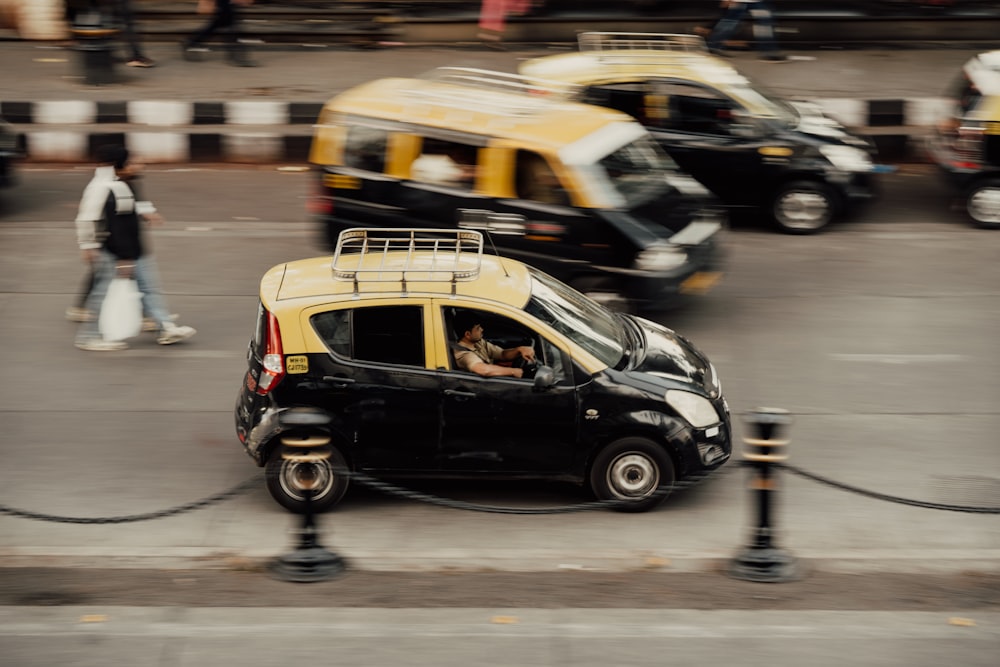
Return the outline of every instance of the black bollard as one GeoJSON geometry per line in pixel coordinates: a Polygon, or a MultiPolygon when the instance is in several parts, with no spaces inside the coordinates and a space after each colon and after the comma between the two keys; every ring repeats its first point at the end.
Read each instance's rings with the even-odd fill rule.
{"type": "Polygon", "coordinates": [[[756,437],[745,438],[744,463],[753,470],[749,487],[755,494],[757,505],[757,524],[753,532],[750,544],[742,549],[731,561],[728,572],[734,578],[757,582],[777,583],[799,579],[800,573],[796,559],[775,544],[771,509],[774,503],[777,486],[774,464],[788,459],[783,449],[788,445],[788,439],[781,439],[785,429],[792,421],[787,411],[774,408],[759,408],[744,419],[756,437]]]}
{"type": "Polygon", "coordinates": [[[105,85],[117,82],[113,41],[119,31],[108,24],[99,11],[81,13],[71,28],[71,32],[76,41],[75,49],[79,56],[80,67],[86,85],[105,85]]]}
{"type": "MultiPolygon", "coordinates": [[[[295,482],[300,485],[304,500],[303,524],[299,531],[299,542],[293,551],[273,559],[268,567],[271,574],[276,578],[286,581],[300,583],[308,583],[327,580],[341,574],[347,567],[342,557],[328,550],[320,544],[312,502],[318,475],[300,475],[295,482]]],[[[296,461],[303,466],[313,466],[329,457],[329,451],[308,451],[312,448],[325,447],[329,442],[329,437],[307,437],[299,439],[283,438],[282,442],[289,448],[282,456],[287,459],[296,461]]]]}

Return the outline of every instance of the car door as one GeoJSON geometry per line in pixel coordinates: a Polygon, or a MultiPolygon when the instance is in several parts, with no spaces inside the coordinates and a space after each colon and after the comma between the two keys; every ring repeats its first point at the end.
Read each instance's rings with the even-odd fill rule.
{"type": "MultiPolygon", "coordinates": [[[[440,368],[442,395],[442,466],[444,470],[458,472],[553,474],[570,470],[577,460],[578,417],[576,389],[564,369],[570,368],[568,358],[563,351],[520,322],[483,310],[477,312],[486,330],[486,338],[504,347],[532,343],[540,361],[554,368],[559,379],[556,385],[543,391],[536,390],[532,379],[482,377],[456,368],[452,356],[440,368]]],[[[449,329],[452,317],[459,308],[454,302],[441,300],[437,304],[453,345],[455,340],[449,329]]]]}
{"type": "Polygon", "coordinates": [[[309,316],[310,324],[329,349],[329,354],[319,360],[321,365],[316,374],[323,386],[322,407],[341,418],[353,443],[350,455],[360,469],[386,471],[430,471],[439,467],[440,391],[438,374],[427,365],[425,308],[423,304],[380,301],[347,308],[314,310],[309,316]]]}

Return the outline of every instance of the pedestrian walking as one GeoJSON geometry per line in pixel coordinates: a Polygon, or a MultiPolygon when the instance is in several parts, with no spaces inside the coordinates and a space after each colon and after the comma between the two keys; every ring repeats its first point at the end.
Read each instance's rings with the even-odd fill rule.
{"type": "Polygon", "coordinates": [[[155,67],[155,62],[143,53],[142,46],[134,25],[134,15],[131,4],[131,0],[113,0],[112,5],[113,15],[121,26],[122,33],[129,51],[126,62],[126,66],[141,68],[155,67]]]}
{"type": "Polygon", "coordinates": [[[725,43],[736,31],[741,23],[749,14],[753,22],[752,32],[756,46],[760,51],[762,60],[770,62],[783,62],[788,59],[780,51],[776,40],[773,13],[769,0],[722,0],[720,5],[723,13],[706,40],[708,49],[715,55],[725,56],[724,47],[725,43]]]}
{"type": "MultiPolygon", "coordinates": [[[[104,217],[104,202],[108,187],[107,182],[114,179],[114,170],[103,165],[96,168],[92,179],[85,188],[78,210],[76,221],[78,240],[86,270],[79,294],[75,305],[67,308],[65,315],[68,320],[79,323],[96,320],[98,314],[87,309],[87,302],[95,283],[95,263],[106,236],[107,223],[104,217]]],[[[159,331],[159,325],[148,312],[144,312],[143,331],[150,332],[159,331]]],[[[136,198],[140,199],[134,180],[130,185],[136,198]]],[[[176,315],[171,313],[170,320],[176,319],[176,315]]]]}
{"type": "Polygon", "coordinates": [[[248,56],[246,46],[240,42],[240,20],[239,7],[252,4],[253,0],[198,0],[198,13],[206,14],[211,13],[212,17],[204,27],[188,39],[182,42],[182,52],[185,59],[191,61],[198,61],[207,49],[203,45],[204,41],[220,30],[225,30],[228,61],[237,66],[250,67],[257,65],[248,56]]]}
{"type": "MultiPolygon", "coordinates": [[[[134,278],[141,293],[143,310],[157,323],[157,342],[162,345],[173,344],[191,337],[197,332],[191,326],[178,326],[172,320],[161,292],[156,264],[143,243],[141,223],[159,224],[163,220],[149,201],[137,201],[130,183],[140,175],[141,165],[129,162],[128,150],[118,144],[101,146],[99,158],[101,165],[85,190],[77,220],[78,243],[85,260],[93,266],[93,284],[83,308],[90,314],[99,313],[111,280],[116,277],[134,278]],[[101,219],[106,224],[102,231],[99,226],[101,219]]],[[[125,349],[129,346],[123,341],[107,341],[100,335],[97,317],[93,316],[80,324],[76,336],[75,347],[90,351],[108,351],[125,349]]]]}
{"type": "Polygon", "coordinates": [[[499,45],[506,28],[506,20],[509,15],[523,15],[530,11],[532,4],[532,0],[482,0],[478,23],[479,31],[479,38],[488,44],[499,45]]]}

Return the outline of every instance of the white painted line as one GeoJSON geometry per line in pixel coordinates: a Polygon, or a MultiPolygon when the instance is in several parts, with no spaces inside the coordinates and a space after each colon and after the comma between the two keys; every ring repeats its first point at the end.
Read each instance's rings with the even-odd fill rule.
{"type": "Polygon", "coordinates": [[[169,126],[188,125],[192,123],[193,113],[193,104],[188,102],[165,100],[135,100],[128,103],[127,110],[129,123],[160,126],[169,126]]]}
{"type": "Polygon", "coordinates": [[[39,101],[34,104],[33,121],[38,124],[91,124],[96,122],[97,112],[97,103],[93,101],[76,100],[78,101],[39,101]]]}
{"type": "Polygon", "coordinates": [[[834,359],[840,361],[871,363],[899,364],[922,363],[953,363],[966,360],[966,355],[950,354],[843,354],[835,353],[830,355],[834,359]]]}
{"type": "Polygon", "coordinates": [[[225,102],[225,113],[226,121],[231,124],[270,125],[283,125],[288,123],[288,104],[284,102],[268,100],[243,100],[225,102]]]}

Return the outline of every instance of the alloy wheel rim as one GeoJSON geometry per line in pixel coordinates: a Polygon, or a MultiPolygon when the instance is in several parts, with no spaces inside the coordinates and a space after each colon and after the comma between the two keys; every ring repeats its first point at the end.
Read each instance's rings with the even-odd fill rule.
{"type": "Polygon", "coordinates": [[[789,228],[800,229],[815,229],[823,225],[828,217],[830,208],[827,199],[819,193],[800,191],[794,191],[788,193],[780,199],[778,208],[782,222],[789,228]]]}
{"type": "Polygon", "coordinates": [[[607,477],[608,485],[613,495],[618,498],[631,500],[645,498],[655,491],[659,485],[660,476],[658,467],[649,457],[636,453],[626,453],[614,460],[609,468],[607,477]]]}

